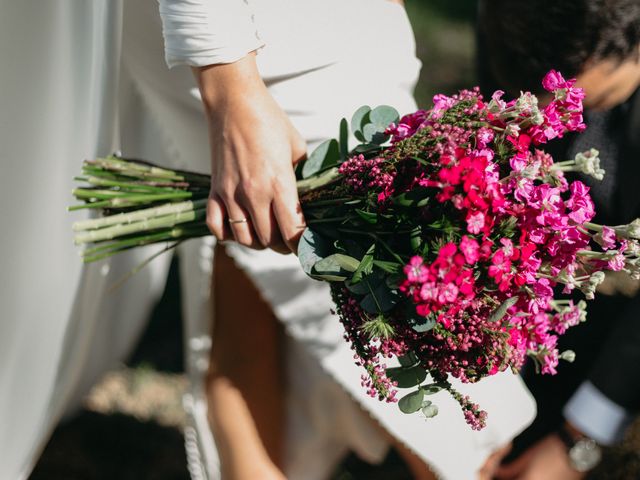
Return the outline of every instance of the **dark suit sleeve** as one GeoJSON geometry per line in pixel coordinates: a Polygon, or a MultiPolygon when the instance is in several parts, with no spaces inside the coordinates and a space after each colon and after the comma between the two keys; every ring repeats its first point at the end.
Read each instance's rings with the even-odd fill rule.
{"type": "Polygon", "coordinates": [[[593,366],[588,379],[607,397],[620,406],[635,413],[640,410],[640,296],[636,296],[621,313],[619,321],[614,323],[615,327],[609,336],[605,339],[605,343],[593,366]]]}

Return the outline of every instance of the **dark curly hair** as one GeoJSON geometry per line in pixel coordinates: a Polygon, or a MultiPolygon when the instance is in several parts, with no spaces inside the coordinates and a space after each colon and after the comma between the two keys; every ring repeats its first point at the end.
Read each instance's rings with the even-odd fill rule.
{"type": "Polygon", "coordinates": [[[485,49],[485,59],[496,80],[503,85],[537,92],[540,88],[540,80],[547,71],[553,68],[560,71],[567,77],[575,77],[592,61],[611,59],[622,62],[639,53],[640,41],[640,0],[480,0],[479,17],[479,35],[485,49]]]}

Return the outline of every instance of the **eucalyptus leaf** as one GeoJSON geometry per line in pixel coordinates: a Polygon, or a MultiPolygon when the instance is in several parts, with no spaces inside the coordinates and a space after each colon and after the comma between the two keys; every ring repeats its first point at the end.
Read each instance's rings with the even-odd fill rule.
{"type": "MultiPolygon", "coordinates": [[[[380,145],[367,143],[363,143],[363,144],[356,146],[353,150],[354,153],[363,154],[368,154],[374,152],[380,151],[382,147],[380,145]]],[[[355,136],[359,141],[366,142],[364,136],[360,131],[355,136]]]]}
{"type": "Polygon", "coordinates": [[[383,131],[388,128],[390,124],[398,122],[399,116],[398,112],[392,107],[384,105],[382,105],[375,108],[370,112],[369,117],[370,121],[380,130],[383,131]]]}
{"type": "Polygon", "coordinates": [[[425,333],[431,330],[435,327],[437,322],[435,318],[431,317],[425,317],[421,315],[418,315],[413,304],[409,304],[406,311],[406,317],[407,321],[413,330],[419,333],[425,333]]]}
{"type": "Polygon", "coordinates": [[[384,134],[384,130],[387,128],[381,129],[376,125],[372,123],[370,123],[363,126],[362,133],[366,142],[372,143],[376,145],[380,145],[386,142],[389,138],[389,136],[384,134]]]}
{"type": "Polygon", "coordinates": [[[400,409],[403,413],[408,414],[414,413],[421,409],[423,404],[424,392],[419,389],[406,395],[399,400],[398,405],[400,409]]]}
{"type": "Polygon", "coordinates": [[[301,237],[298,247],[298,257],[304,272],[311,277],[314,265],[328,255],[331,250],[331,241],[314,230],[306,228],[301,237]]]}
{"type": "Polygon", "coordinates": [[[356,271],[360,263],[357,259],[343,254],[336,253],[322,259],[315,264],[313,270],[313,274],[330,275],[339,275],[342,271],[352,272],[356,271]]]}
{"type": "Polygon", "coordinates": [[[431,395],[435,394],[439,392],[443,389],[440,385],[433,383],[434,384],[429,384],[422,387],[421,387],[424,391],[426,395],[431,395]]]}
{"type": "Polygon", "coordinates": [[[330,167],[337,165],[340,158],[340,153],[338,141],[334,139],[330,139],[320,144],[309,156],[302,168],[302,176],[306,179],[330,167]]]}
{"type": "Polygon", "coordinates": [[[368,116],[371,111],[370,107],[365,105],[359,108],[353,115],[351,121],[351,130],[353,134],[357,137],[357,133],[362,131],[363,124],[366,122],[368,123],[368,116]]]}
{"type": "Polygon", "coordinates": [[[426,379],[427,373],[419,364],[408,368],[404,367],[395,367],[386,369],[386,374],[389,378],[397,383],[398,388],[410,388],[421,384],[426,379]]]}
{"type": "Polygon", "coordinates": [[[519,297],[515,296],[507,299],[493,312],[489,318],[489,322],[499,322],[506,314],[508,309],[517,303],[519,297]]]}
{"type": "Polygon", "coordinates": [[[429,401],[426,405],[422,406],[421,410],[423,414],[426,418],[431,418],[435,417],[438,413],[439,411],[437,405],[434,404],[430,402],[429,401]]]}
{"type": "Polygon", "coordinates": [[[410,351],[405,355],[397,357],[401,367],[411,367],[417,364],[418,360],[416,356],[413,352],[410,351]]]}

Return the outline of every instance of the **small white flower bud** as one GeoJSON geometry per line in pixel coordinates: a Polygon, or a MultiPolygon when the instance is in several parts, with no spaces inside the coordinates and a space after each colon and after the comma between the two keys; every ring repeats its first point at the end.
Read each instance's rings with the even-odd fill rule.
{"type": "Polygon", "coordinates": [[[565,350],[560,354],[559,358],[566,361],[570,363],[572,363],[575,361],[576,355],[574,351],[570,350],[565,350]]]}
{"type": "Polygon", "coordinates": [[[592,148],[589,151],[578,153],[574,160],[578,171],[591,176],[598,180],[602,180],[604,178],[605,170],[600,167],[599,150],[592,148]]]}

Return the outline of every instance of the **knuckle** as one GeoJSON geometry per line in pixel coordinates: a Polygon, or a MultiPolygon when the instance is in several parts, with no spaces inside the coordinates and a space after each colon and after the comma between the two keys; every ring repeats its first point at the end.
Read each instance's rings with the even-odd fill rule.
{"type": "Polygon", "coordinates": [[[236,193],[236,188],[234,184],[229,182],[229,183],[226,182],[219,185],[216,190],[219,197],[226,203],[234,200],[236,193]]]}
{"type": "Polygon", "coordinates": [[[240,184],[240,189],[243,195],[248,199],[259,199],[263,197],[267,190],[262,182],[255,178],[249,177],[250,178],[243,179],[240,184]]]}

